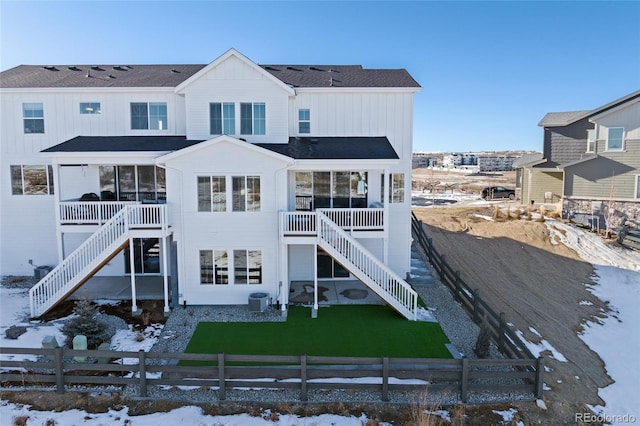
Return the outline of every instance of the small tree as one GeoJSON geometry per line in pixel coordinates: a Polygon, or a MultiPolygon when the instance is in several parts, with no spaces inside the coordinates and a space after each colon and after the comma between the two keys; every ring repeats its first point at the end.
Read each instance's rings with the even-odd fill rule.
{"type": "Polygon", "coordinates": [[[85,299],[77,301],[73,310],[77,316],[66,322],[62,330],[63,334],[67,337],[66,345],[72,347],[74,337],[78,335],[83,335],[87,337],[87,347],[91,349],[96,348],[102,343],[109,340],[109,336],[107,332],[108,326],[106,322],[97,318],[98,310],[97,306],[85,299]]]}
{"type": "Polygon", "coordinates": [[[487,318],[485,313],[482,319],[478,336],[474,347],[474,351],[479,358],[483,359],[489,357],[490,353],[490,331],[487,318]]]}

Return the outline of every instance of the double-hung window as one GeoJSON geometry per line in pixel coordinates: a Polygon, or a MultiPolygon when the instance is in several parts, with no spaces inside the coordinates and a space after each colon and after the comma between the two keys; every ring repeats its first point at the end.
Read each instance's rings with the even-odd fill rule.
{"type": "Polygon", "coordinates": [[[200,284],[208,284],[225,285],[229,283],[228,255],[226,250],[200,250],[200,284]]]}
{"type": "Polygon", "coordinates": [[[624,141],[624,127],[612,127],[608,129],[607,146],[607,151],[622,151],[624,148],[623,140],[624,141]]]}
{"type": "Polygon", "coordinates": [[[595,129],[590,129],[588,130],[587,131],[587,148],[586,152],[589,153],[595,153],[596,151],[596,133],[595,129]]]}
{"type": "Polygon", "coordinates": [[[232,179],[232,209],[234,212],[253,211],[260,211],[260,176],[234,176],[232,179]]]}
{"type": "Polygon", "coordinates": [[[210,103],[210,134],[215,135],[223,135],[221,134],[231,135],[235,134],[235,104],[231,102],[226,102],[222,103],[210,103]]]}
{"type": "Polygon", "coordinates": [[[225,176],[198,176],[198,211],[203,212],[222,212],[226,211],[226,180],[225,176]]]}
{"type": "Polygon", "coordinates": [[[298,109],[298,130],[300,134],[310,134],[310,109],[298,109]]]}
{"type": "Polygon", "coordinates": [[[234,284],[262,284],[262,266],[261,251],[257,250],[233,250],[234,260],[234,284]]]}
{"type": "Polygon", "coordinates": [[[404,183],[405,177],[403,173],[395,173],[390,175],[389,176],[389,189],[390,187],[389,196],[389,202],[394,203],[404,203],[405,198],[405,194],[404,183]]]}
{"type": "Polygon", "coordinates": [[[240,135],[266,135],[266,107],[265,103],[240,103],[240,135]]]}
{"type": "Polygon", "coordinates": [[[12,195],[54,195],[53,170],[51,165],[11,165],[10,168],[12,195]]]}
{"type": "Polygon", "coordinates": [[[44,133],[44,111],[42,103],[22,103],[23,114],[24,134],[40,134],[44,133]]]}
{"type": "Polygon", "coordinates": [[[147,103],[130,103],[131,121],[131,130],[167,130],[167,104],[163,102],[151,102],[147,103]]]}

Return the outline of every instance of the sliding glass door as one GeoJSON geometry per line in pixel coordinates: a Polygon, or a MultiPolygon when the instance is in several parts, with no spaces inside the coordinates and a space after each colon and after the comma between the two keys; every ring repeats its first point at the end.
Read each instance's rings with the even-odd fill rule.
{"type": "Polygon", "coordinates": [[[100,182],[100,198],[104,201],[114,200],[123,201],[151,201],[166,200],[165,170],[156,166],[125,165],[121,166],[100,166],[99,170],[100,182]]]}
{"type": "Polygon", "coordinates": [[[296,210],[313,210],[319,208],[367,208],[367,171],[333,171],[331,172],[295,172],[295,181],[296,210]]]}

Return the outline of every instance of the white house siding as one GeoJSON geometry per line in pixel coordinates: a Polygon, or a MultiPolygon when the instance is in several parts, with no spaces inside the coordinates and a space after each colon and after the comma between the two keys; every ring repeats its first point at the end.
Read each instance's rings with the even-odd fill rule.
{"type": "Polygon", "coordinates": [[[172,217],[174,239],[178,244],[179,283],[180,303],[197,304],[238,304],[247,303],[249,294],[257,291],[266,292],[275,299],[278,288],[278,264],[279,210],[286,208],[286,160],[275,158],[270,154],[264,154],[238,144],[222,141],[184,155],[168,160],[167,199],[172,216],[176,209],[181,209],[181,218],[172,217]],[[203,212],[198,212],[197,197],[197,176],[260,176],[261,194],[260,212],[203,212]],[[227,250],[231,263],[233,249],[261,250],[263,284],[200,285],[199,250],[227,250]]]}
{"type": "Polygon", "coordinates": [[[77,198],[83,194],[85,183],[75,183],[70,187],[54,188],[55,195],[12,195],[9,165],[42,164],[51,164],[50,160],[39,152],[77,136],[153,135],[185,135],[184,108],[184,99],[174,93],[172,88],[156,89],[133,89],[77,89],[69,90],[47,89],[2,89],[1,103],[0,142],[1,155],[0,166],[0,229],[1,233],[0,274],[33,274],[33,267],[27,262],[30,258],[35,265],[57,265],[57,248],[55,232],[54,196],[62,199],[77,198]],[[167,102],[168,129],[160,131],[130,130],[130,102],[167,102]],[[45,134],[24,134],[22,106],[25,102],[43,103],[45,134]],[[101,114],[83,115],[79,113],[79,102],[101,102],[101,114]]]}
{"type": "Polygon", "coordinates": [[[234,136],[243,138],[250,142],[272,143],[286,143],[288,139],[288,125],[287,104],[289,95],[285,89],[277,83],[267,77],[266,73],[255,69],[239,59],[234,57],[230,57],[184,89],[184,95],[186,104],[187,134],[187,139],[208,139],[216,136],[210,134],[209,103],[214,102],[234,102],[236,127],[238,131],[234,136]],[[264,102],[266,115],[266,135],[239,135],[240,115],[240,102],[264,102]]]}

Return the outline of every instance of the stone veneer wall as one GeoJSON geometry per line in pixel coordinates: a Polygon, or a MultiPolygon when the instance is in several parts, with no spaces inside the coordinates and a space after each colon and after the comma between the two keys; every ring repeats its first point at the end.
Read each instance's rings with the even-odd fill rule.
{"type": "Polygon", "coordinates": [[[597,201],[581,199],[569,199],[565,198],[563,201],[563,212],[562,217],[569,220],[591,226],[596,226],[596,220],[599,220],[599,225],[600,229],[606,229],[606,224],[605,217],[607,205],[611,204],[614,210],[613,216],[611,222],[611,229],[615,230],[620,224],[623,218],[627,218],[626,224],[635,228],[640,229],[640,201],[636,202],[624,201],[597,201]],[[598,203],[601,208],[592,210],[593,203],[598,203]]]}

